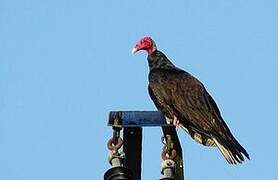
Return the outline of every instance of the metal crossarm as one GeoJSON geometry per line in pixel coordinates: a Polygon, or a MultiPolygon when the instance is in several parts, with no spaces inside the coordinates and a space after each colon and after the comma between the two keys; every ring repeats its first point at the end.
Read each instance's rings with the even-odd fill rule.
{"type": "Polygon", "coordinates": [[[170,126],[170,125],[166,123],[165,117],[163,115],[160,111],[111,111],[109,114],[108,126],[112,126],[117,112],[121,112],[121,118],[122,122],[121,127],[138,127],[157,126],[170,126]]]}

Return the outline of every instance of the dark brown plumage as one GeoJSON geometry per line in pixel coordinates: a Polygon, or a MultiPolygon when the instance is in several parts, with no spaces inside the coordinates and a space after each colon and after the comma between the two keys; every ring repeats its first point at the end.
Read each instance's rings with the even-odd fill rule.
{"type": "MultiPolygon", "coordinates": [[[[154,42],[150,39],[153,45],[148,48],[152,49],[148,51],[149,77],[149,84],[148,88],[150,96],[157,108],[164,113],[167,119],[173,119],[174,117],[178,119],[181,126],[185,131],[189,133],[191,137],[199,143],[208,146],[214,146],[218,147],[220,151],[228,162],[232,164],[241,163],[244,159],[243,154],[249,159],[249,155],[246,151],[233,136],[231,132],[221,116],[220,112],[215,102],[206,90],[202,83],[197,79],[185,71],[178,68],[170,62],[170,60],[161,52],[157,50],[154,42]]],[[[139,44],[144,44],[144,41],[141,40],[139,44]]]]}

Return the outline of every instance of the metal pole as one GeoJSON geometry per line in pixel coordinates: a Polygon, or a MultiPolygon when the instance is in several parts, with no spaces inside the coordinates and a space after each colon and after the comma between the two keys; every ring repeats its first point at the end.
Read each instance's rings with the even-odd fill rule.
{"type": "Polygon", "coordinates": [[[133,175],[134,180],[141,180],[141,164],[142,144],[142,128],[140,127],[128,127],[124,128],[124,136],[123,134],[124,139],[124,143],[123,148],[124,154],[125,152],[124,166],[131,170],[133,175]]]}

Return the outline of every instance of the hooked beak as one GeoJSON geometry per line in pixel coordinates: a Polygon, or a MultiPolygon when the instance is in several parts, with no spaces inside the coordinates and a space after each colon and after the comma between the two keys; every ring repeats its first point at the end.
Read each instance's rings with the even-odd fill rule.
{"type": "Polygon", "coordinates": [[[131,52],[133,54],[134,54],[139,50],[137,48],[133,48],[131,52]]]}

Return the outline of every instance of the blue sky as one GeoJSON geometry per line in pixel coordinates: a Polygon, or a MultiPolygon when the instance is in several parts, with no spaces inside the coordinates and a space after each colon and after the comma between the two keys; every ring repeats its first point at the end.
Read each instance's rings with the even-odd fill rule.
{"type": "MultiPolygon", "coordinates": [[[[226,0],[204,1],[196,0],[176,1],[152,1],[148,0],[134,1],[127,0],[117,1],[73,0],[47,1],[23,0],[0,0],[0,162],[0,180],[81,180],[102,179],[104,173],[108,168],[106,142],[111,135],[111,129],[106,126],[108,112],[112,110],[151,110],[155,108],[147,93],[147,78],[148,70],[145,53],[139,53],[135,56],[130,53],[133,46],[144,35],[152,36],[161,50],[178,66],[192,73],[203,82],[220,107],[224,118],[237,138],[250,154],[251,160],[239,166],[227,165],[218,150],[201,146],[192,141],[182,130],[178,131],[184,152],[186,177],[191,180],[208,179],[277,179],[277,155],[278,147],[276,141],[278,94],[277,76],[278,38],[277,32],[278,2],[274,0],[263,1],[255,0],[226,0]]],[[[145,128],[144,132],[143,157],[143,179],[158,179],[160,175],[161,132],[159,128],[145,128]]]]}

